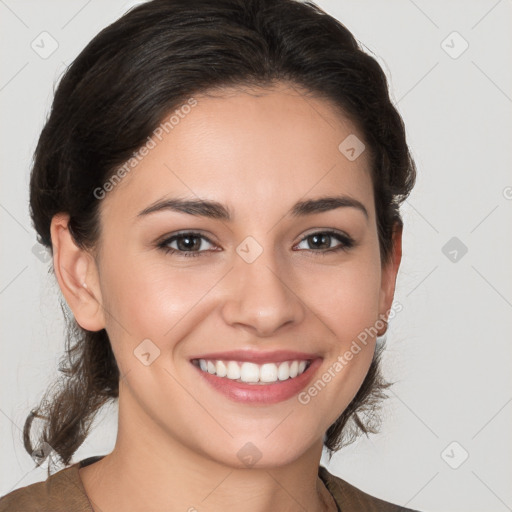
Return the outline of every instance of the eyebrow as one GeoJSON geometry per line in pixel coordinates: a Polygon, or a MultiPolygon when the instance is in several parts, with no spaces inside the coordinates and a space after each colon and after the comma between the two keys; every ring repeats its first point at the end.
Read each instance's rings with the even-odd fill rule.
{"type": "MultiPolygon", "coordinates": [[[[228,207],[216,201],[204,199],[161,198],[150,205],[137,214],[137,220],[152,213],[167,210],[183,213],[195,216],[227,221],[232,221],[232,216],[228,207]]],[[[368,212],[364,205],[358,200],[348,196],[342,195],[337,195],[299,201],[293,206],[288,213],[293,217],[302,217],[341,208],[349,207],[357,209],[365,215],[366,219],[370,218],[368,212]]]]}

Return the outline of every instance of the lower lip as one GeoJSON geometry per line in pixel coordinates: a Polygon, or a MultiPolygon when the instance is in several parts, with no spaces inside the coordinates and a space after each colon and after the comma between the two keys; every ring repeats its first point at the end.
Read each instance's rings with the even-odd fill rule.
{"type": "Polygon", "coordinates": [[[308,385],[318,367],[322,364],[322,359],[314,359],[311,363],[309,367],[300,375],[296,377],[270,384],[249,384],[235,381],[224,377],[220,377],[203,371],[194,365],[194,366],[204,379],[216,390],[232,400],[239,402],[249,403],[272,404],[281,402],[291,398],[296,395],[308,385]]]}

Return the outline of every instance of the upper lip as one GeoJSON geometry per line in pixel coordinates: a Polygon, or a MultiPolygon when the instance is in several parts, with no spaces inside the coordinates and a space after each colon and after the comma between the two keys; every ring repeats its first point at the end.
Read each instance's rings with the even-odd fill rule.
{"type": "Polygon", "coordinates": [[[271,363],[275,363],[293,360],[312,360],[318,358],[319,356],[315,354],[288,350],[262,351],[256,350],[236,350],[234,351],[230,351],[210,353],[203,354],[192,357],[191,360],[196,360],[200,359],[209,360],[239,361],[244,362],[250,362],[258,364],[271,363]]]}

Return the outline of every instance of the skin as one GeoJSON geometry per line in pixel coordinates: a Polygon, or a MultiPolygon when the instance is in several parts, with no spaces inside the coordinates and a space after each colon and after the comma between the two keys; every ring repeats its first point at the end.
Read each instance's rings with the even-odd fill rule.
{"type": "Polygon", "coordinates": [[[391,309],[401,254],[401,230],[395,230],[393,256],[386,265],[380,258],[368,152],[350,162],[337,147],[351,133],[364,140],[363,136],[325,100],[306,97],[297,88],[281,83],[272,89],[226,89],[214,96],[195,96],[199,103],[101,202],[101,240],[95,252],[78,249],[68,231],[66,213],[54,216],[51,227],[55,272],[61,289],[78,323],[87,330],[107,330],[120,371],[118,434],[113,452],[79,472],[95,511],[181,510],[220,511],[241,504],[246,512],[308,510],[335,510],[332,499],[317,476],[324,434],[356,394],[371,364],[376,338],[369,338],[366,346],[305,406],[296,397],[273,405],[250,405],[231,401],[204,382],[188,359],[205,352],[241,349],[269,350],[288,349],[317,354],[323,358],[313,382],[329,369],[364,329],[371,326],[391,309]],[[214,199],[228,206],[234,216],[231,222],[197,217],[165,210],[137,220],[137,213],[164,196],[214,199]],[[286,214],[296,201],[333,194],[333,190],[359,200],[368,211],[368,219],[357,208],[345,207],[296,219],[286,214]],[[161,239],[182,230],[201,231],[211,242],[196,238],[198,258],[166,253],[155,245],[161,239]],[[324,252],[341,244],[334,236],[323,246],[305,237],[331,228],[353,237],[357,245],[345,251],[324,252]],[[160,349],[160,355],[147,367],[133,354],[136,347],[147,337],[160,349]],[[264,251],[253,263],[247,263],[235,250],[248,235],[254,238],[264,251]],[[247,468],[236,454],[249,441],[262,453],[257,463],[247,468]]]}

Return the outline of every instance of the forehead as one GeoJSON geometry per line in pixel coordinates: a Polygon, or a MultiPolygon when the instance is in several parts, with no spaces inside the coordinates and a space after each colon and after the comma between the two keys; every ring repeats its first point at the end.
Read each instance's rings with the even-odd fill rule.
{"type": "Polygon", "coordinates": [[[365,149],[357,159],[347,159],[344,141],[357,140],[363,148],[363,136],[330,102],[305,94],[297,88],[281,84],[270,89],[254,88],[236,88],[218,90],[194,96],[189,108],[177,108],[167,116],[151,138],[151,147],[138,162],[107,195],[102,208],[111,215],[120,215],[132,219],[148,204],[165,195],[196,198],[208,198],[227,204],[239,219],[266,212],[279,215],[280,210],[300,199],[322,195],[341,193],[356,197],[365,204],[371,216],[373,200],[368,153],[365,149]]]}

